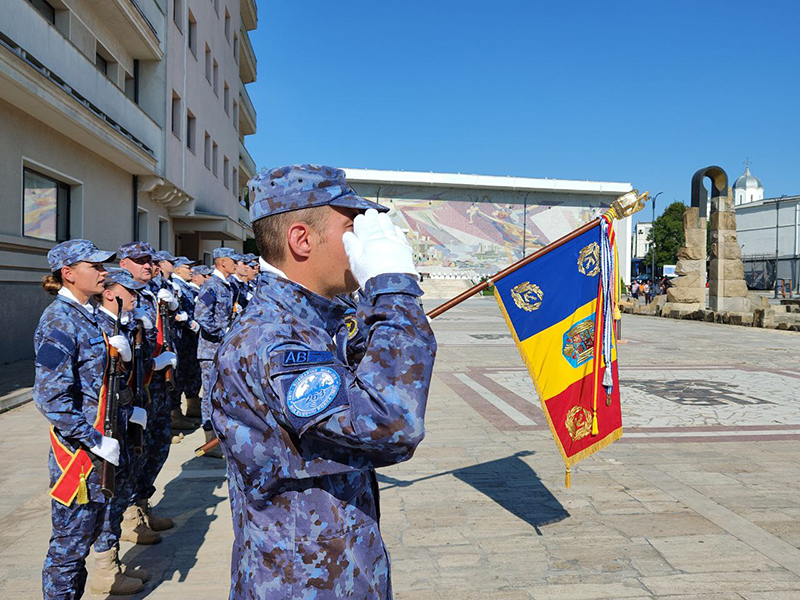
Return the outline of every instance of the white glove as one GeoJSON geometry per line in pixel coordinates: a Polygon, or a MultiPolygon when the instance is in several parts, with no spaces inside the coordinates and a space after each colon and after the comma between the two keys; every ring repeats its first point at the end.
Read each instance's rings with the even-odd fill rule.
{"type": "Polygon", "coordinates": [[[115,466],[119,466],[120,450],[119,442],[114,438],[103,436],[100,446],[94,446],[90,448],[90,451],[115,466]]]}
{"type": "Polygon", "coordinates": [[[169,310],[173,311],[178,308],[178,302],[173,293],[166,289],[162,289],[158,291],[157,297],[158,301],[168,305],[169,310]]]}
{"type": "Polygon", "coordinates": [[[133,407],[131,417],[130,415],[129,421],[138,425],[142,427],[142,428],[146,428],[147,420],[147,412],[144,408],[140,407],[133,407]]]}
{"type": "Polygon", "coordinates": [[[110,345],[118,350],[119,355],[123,362],[129,362],[132,357],[131,347],[129,342],[124,335],[116,335],[110,337],[108,341],[110,345]]]}
{"type": "Polygon", "coordinates": [[[137,308],[132,313],[135,320],[140,322],[145,330],[150,330],[153,328],[153,324],[151,320],[146,315],[143,308],[137,308]]]}
{"type": "Polygon", "coordinates": [[[192,320],[189,325],[190,330],[194,333],[199,333],[200,329],[200,325],[194,320],[192,320]]]}
{"type": "Polygon", "coordinates": [[[154,367],[153,367],[155,371],[161,371],[171,365],[173,369],[177,367],[177,355],[172,352],[163,352],[157,356],[153,359],[154,363],[154,367]]]}
{"type": "Polygon", "coordinates": [[[405,273],[419,277],[413,263],[413,252],[402,231],[393,225],[387,214],[378,212],[374,209],[368,209],[366,213],[356,216],[354,222],[354,232],[345,232],[343,236],[344,248],[349,259],[351,270],[362,289],[370,279],[378,275],[392,273],[405,273]]]}
{"type": "Polygon", "coordinates": [[[180,311],[182,312],[177,313],[174,318],[176,322],[184,322],[188,320],[188,314],[184,311],[180,311]]]}

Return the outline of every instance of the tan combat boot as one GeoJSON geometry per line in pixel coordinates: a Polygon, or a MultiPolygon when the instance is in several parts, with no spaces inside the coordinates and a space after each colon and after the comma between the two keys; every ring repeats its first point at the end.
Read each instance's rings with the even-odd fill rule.
{"type": "Polygon", "coordinates": [[[178,431],[188,431],[192,430],[196,428],[196,424],[184,417],[179,409],[173,409],[171,414],[172,420],[171,428],[173,432],[178,431]]]}
{"type": "Polygon", "coordinates": [[[146,523],[152,531],[161,531],[170,529],[174,527],[174,522],[172,519],[165,517],[161,517],[154,515],[152,508],[147,500],[136,502],[143,515],[146,523]]]}
{"type": "Polygon", "coordinates": [[[95,553],[95,566],[90,585],[92,593],[97,594],[124,595],[130,595],[141,591],[144,587],[141,579],[126,576],[121,570],[118,558],[118,551],[116,547],[101,553],[95,553]]]}
{"type": "Polygon", "coordinates": [[[194,419],[202,419],[201,401],[200,397],[187,397],[186,417],[194,419]]]}
{"type": "Polygon", "coordinates": [[[161,536],[150,528],[145,521],[144,515],[140,507],[136,505],[132,505],[124,512],[121,528],[121,540],[128,541],[141,545],[152,545],[161,542],[161,536]]]}
{"type": "MultiPolygon", "coordinates": [[[[224,458],[221,448],[218,444],[217,446],[205,452],[203,456],[220,459],[224,458]]],[[[205,430],[205,439],[206,443],[215,439],[216,439],[216,433],[212,430],[205,430]]]]}

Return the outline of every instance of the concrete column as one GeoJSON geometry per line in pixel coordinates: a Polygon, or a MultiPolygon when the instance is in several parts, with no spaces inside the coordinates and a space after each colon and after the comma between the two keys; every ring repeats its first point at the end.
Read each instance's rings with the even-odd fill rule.
{"type": "Polygon", "coordinates": [[[747,312],[751,309],[741,256],[741,249],[738,242],[734,207],[729,188],[728,197],[719,197],[717,206],[711,215],[711,240],[709,274],[709,301],[711,309],[718,312],[747,312]]]}

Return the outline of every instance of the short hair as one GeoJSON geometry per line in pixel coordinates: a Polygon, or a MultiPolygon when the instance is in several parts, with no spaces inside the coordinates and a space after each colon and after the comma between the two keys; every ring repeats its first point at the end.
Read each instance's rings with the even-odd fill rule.
{"type": "Polygon", "coordinates": [[[253,224],[253,228],[256,245],[261,256],[265,261],[273,265],[281,264],[286,258],[285,246],[286,232],[290,225],[297,222],[302,222],[321,235],[329,214],[328,206],[319,206],[275,214],[256,220],[253,224]]]}

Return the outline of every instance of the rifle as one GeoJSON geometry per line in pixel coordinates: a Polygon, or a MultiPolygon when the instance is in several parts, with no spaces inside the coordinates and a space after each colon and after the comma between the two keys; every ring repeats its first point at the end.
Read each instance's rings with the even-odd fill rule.
{"type": "MultiPolygon", "coordinates": [[[[119,354],[117,349],[111,346],[109,350],[110,361],[106,394],[106,404],[104,418],[104,435],[118,440],[118,398],[120,374],[119,369],[119,354]]],[[[101,476],[100,481],[102,494],[109,499],[113,498],[115,494],[115,466],[107,461],[103,461],[101,468],[101,476]]],[[[122,308],[122,300],[117,298],[118,311],[113,330],[113,336],[119,335],[120,323],[122,308]]]]}
{"type": "MultiPolygon", "coordinates": [[[[136,327],[134,341],[134,375],[135,405],[142,407],[146,404],[144,385],[144,357],[143,346],[144,328],[140,322],[136,327]]],[[[131,423],[131,438],[134,451],[137,455],[141,455],[143,450],[143,429],[139,424],[131,423]]]]}
{"type": "MultiPolygon", "coordinates": [[[[169,323],[168,310],[166,304],[162,302],[158,302],[158,309],[161,317],[163,348],[165,352],[174,352],[172,345],[172,337],[169,323]]],[[[175,385],[174,380],[174,368],[170,366],[165,369],[165,380],[167,388],[170,392],[174,390],[175,385]]]]}

